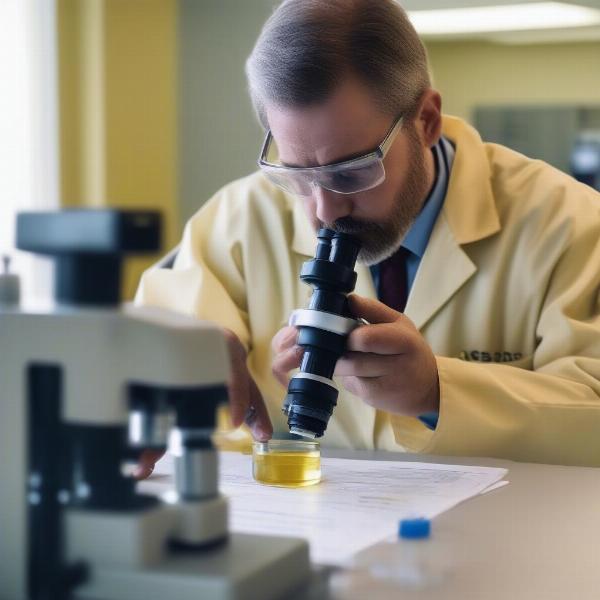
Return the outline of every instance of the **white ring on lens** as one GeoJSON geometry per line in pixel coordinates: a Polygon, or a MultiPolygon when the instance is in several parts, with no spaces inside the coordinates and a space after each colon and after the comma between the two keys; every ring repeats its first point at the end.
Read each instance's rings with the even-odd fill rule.
{"type": "Polygon", "coordinates": [[[293,376],[293,379],[310,379],[324,384],[337,390],[338,388],[334,381],[323,376],[318,375],[306,372],[300,372],[293,376]]]}
{"type": "Polygon", "coordinates": [[[302,428],[295,427],[291,427],[290,430],[290,434],[294,434],[310,439],[316,439],[317,435],[313,432],[302,428]]]}
{"type": "Polygon", "coordinates": [[[291,313],[288,324],[291,326],[304,326],[317,328],[340,335],[347,335],[360,324],[357,320],[344,317],[328,312],[310,309],[297,309],[291,313]]]}

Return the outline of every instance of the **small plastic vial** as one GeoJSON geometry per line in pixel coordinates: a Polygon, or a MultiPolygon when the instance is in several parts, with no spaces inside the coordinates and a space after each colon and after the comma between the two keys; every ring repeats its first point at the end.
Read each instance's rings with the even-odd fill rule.
{"type": "Polygon", "coordinates": [[[330,581],[331,595],[337,600],[358,600],[368,596],[370,600],[377,600],[390,598],[403,591],[416,591],[437,585],[443,580],[443,573],[436,568],[436,563],[430,560],[431,547],[429,543],[431,528],[429,519],[418,518],[401,520],[398,530],[398,539],[394,542],[381,543],[358,554],[350,569],[333,574],[330,581]]]}
{"type": "Polygon", "coordinates": [[[291,439],[289,440],[271,440],[267,442],[253,442],[253,475],[255,480],[261,483],[275,486],[288,487],[301,487],[313,485],[319,483],[321,479],[320,447],[318,442],[291,439]]]}
{"type": "Polygon", "coordinates": [[[398,542],[393,545],[394,549],[388,556],[388,560],[381,560],[370,563],[370,572],[375,578],[393,581],[399,587],[414,589],[421,589],[439,583],[440,579],[440,573],[435,572],[430,565],[428,553],[431,549],[429,542],[431,531],[431,521],[425,518],[401,519],[398,529],[398,542]]]}

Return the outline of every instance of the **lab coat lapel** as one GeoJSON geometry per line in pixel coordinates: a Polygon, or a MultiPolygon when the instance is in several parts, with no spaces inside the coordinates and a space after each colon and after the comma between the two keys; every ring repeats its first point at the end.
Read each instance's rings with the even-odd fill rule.
{"type": "Polygon", "coordinates": [[[452,297],[476,271],[476,266],[457,242],[443,213],[438,218],[420,265],[407,302],[405,313],[413,322],[418,329],[422,328],[452,297]]]}
{"type": "Polygon", "coordinates": [[[492,190],[490,169],[485,150],[478,133],[474,129],[455,118],[445,116],[443,120],[443,134],[455,145],[455,155],[443,209],[437,219],[410,293],[405,312],[420,330],[475,273],[477,269],[463,247],[497,233],[501,228],[492,190]]]}

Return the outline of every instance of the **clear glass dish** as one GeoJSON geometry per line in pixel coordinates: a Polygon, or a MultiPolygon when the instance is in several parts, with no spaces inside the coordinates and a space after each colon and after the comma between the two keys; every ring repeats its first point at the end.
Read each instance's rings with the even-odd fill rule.
{"type": "Polygon", "coordinates": [[[321,479],[320,445],[317,441],[291,440],[271,440],[267,442],[253,442],[253,475],[255,480],[264,484],[285,487],[301,487],[313,485],[319,483],[321,479]]]}

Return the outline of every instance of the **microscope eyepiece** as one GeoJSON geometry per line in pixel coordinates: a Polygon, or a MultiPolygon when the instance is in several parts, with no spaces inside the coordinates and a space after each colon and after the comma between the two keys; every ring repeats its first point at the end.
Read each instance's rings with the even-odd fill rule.
{"type": "Polygon", "coordinates": [[[360,248],[359,242],[352,236],[325,228],[318,231],[318,243],[314,259],[304,263],[299,277],[314,289],[307,309],[295,310],[289,323],[299,329],[298,343],[304,350],[300,372],[290,380],[282,411],[287,415],[290,432],[310,438],[322,437],[337,401],[338,391],[332,378],[337,360],[345,352],[347,335],[357,326],[357,321],[350,315],[347,304],[347,294],[353,291],[357,277],[354,267],[360,248]]]}

